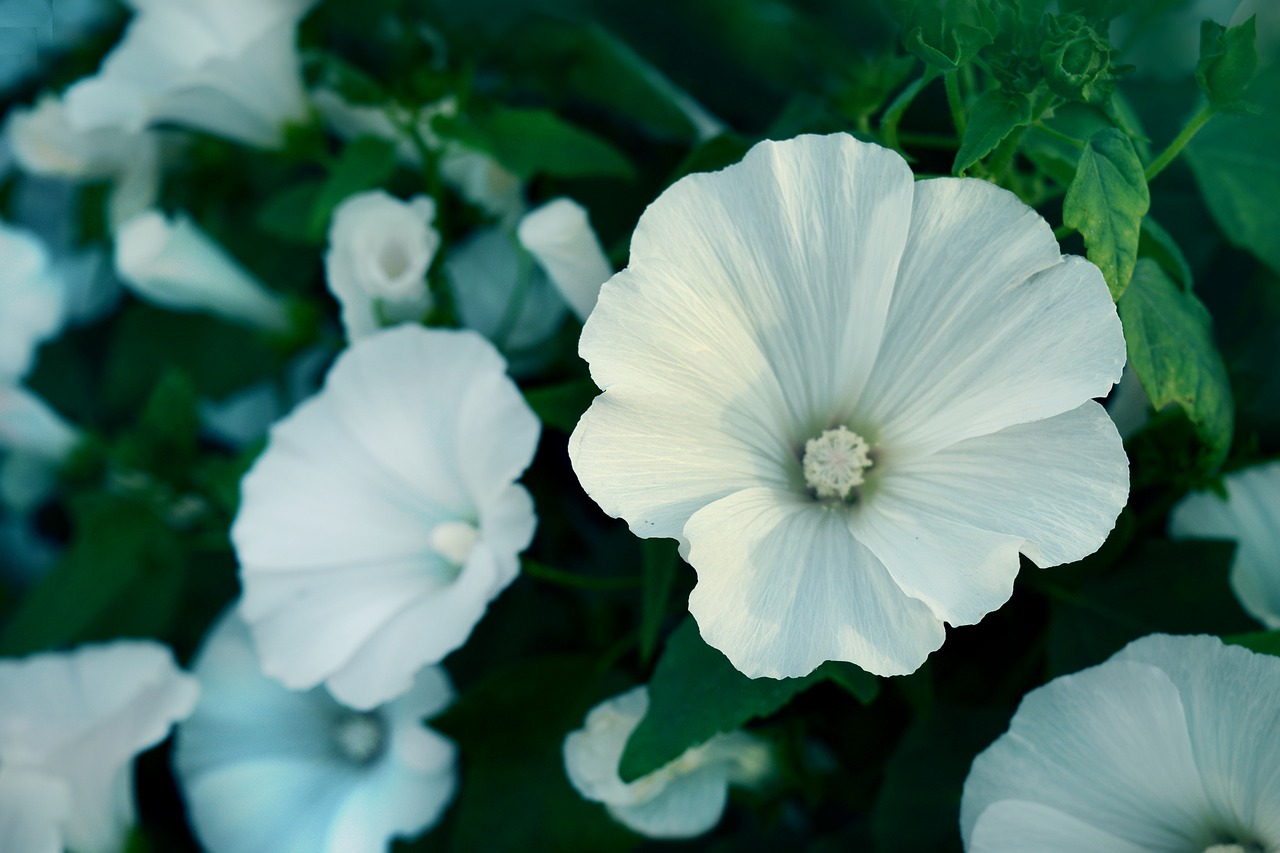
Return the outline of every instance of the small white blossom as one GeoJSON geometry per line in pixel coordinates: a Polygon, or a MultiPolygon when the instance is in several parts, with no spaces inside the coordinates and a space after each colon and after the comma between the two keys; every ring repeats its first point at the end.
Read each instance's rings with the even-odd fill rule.
{"type": "Polygon", "coordinates": [[[704,638],[749,677],[802,677],[826,660],[848,660],[879,676],[913,672],[944,640],[944,624],[971,625],[1009,599],[1022,554],[1044,567],[1079,560],[1102,545],[1128,495],[1128,464],[1116,429],[1094,397],[1106,396],[1125,364],[1125,344],[1116,310],[1098,268],[1078,257],[1062,257],[1050,226],[1013,194],[978,179],[915,180],[905,161],[892,151],[837,134],[757,144],[740,163],[717,173],[688,175],[669,188],[643,213],[632,240],[629,267],[604,284],[579,344],[601,393],[580,421],[569,443],[573,467],[589,496],[642,537],[674,538],[699,578],[688,604],[704,638]]]}
{"type": "Polygon", "coordinates": [[[266,288],[184,214],[170,218],[153,209],[135,217],[121,227],[116,237],[115,260],[116,271],[126,286],[141,299],[171,310],[208,312],[228,320],[275,333],[283,333],[291,327],[289,313],[284,299],[266,288]]]}
{"type": "Polygon", "coordinates": [[[1174,508],[1169,518],[1169,534],[1175,538],[1206,538],[1234,540],[1237,545],[1230,571],[1230,583],[1237,598],[1247,612],[1270,629],[1280,629],[1280,461],[1274,461],[1233,472],[1222,479],[1227,494],[1225,500],[1210,492],[1190,493],[1174,508]]]}
{"type": "Polygon", "coordinates": [[[111,127],[134,133],[158,122],[175,123],[259,147],[272,148],[282,145],[285,125],[307,119],[309,108],[301,78],[296,42],[297,25],[316,0],[129,0],[136,13],[122,39],[104,61],[98,73],[73,85],[65,95],[70,124],[83,131],[111,127]]]}
{"type": "Polygon", "coordinates": [[[425,277],[440,244],[440,236],[432,225],[435,215],[435,203],[429,198],[419,195],[406,203],[378,189],[349,197],[335,210],[328,235],[329,247],[325,260],[328,287],[341,304],[342,321],[348,340],[353,341],[376,331],[383,326],[422,321],[434,302],[425,277]]]}
{"type": "Polygon", "coordinates": [[[473,332],[434,330],[406,324],[359,339],[337,359],[321,392],[272,428],[267,448],[242,483],[242,504],[231,532],[240,563],[243,597],[239,611],[251,628],[266,673],[297,690],[323,683],[340,702],[367,710],[408,690],[414,673],[462,645],[493,599],[517,577],[519,552],[529,545],[536,521],[529,494],[515,482],[533,458],[540,427],[492,346],[473,332]]]}
{"type": "Polygon", "coordinates": [[[47,247],[32,232],[0,223],[0,384],[13,383],[25,377],[33,365],[38,346],[61,329],[65,311],[65,294],[61,282],[53,272],[47,247]]]}
{"type": "Polygon", "coordinates": [[[565,768],[571,784],[586,799],[604,804],[613,818],[638,833],[654,838],[691,838],[711,830],[720,821],[725,807],[729,783],[753,785],[769,773],[773,762],[767,744],[743,731],[719,734],[703,744],[694,747],[654,772],[628,783],[620,779],[619,766],[626,743],[647,712],[649,703],[647,687],[642,685],[597,705],[587,714],[584,727],[569,734],[563,744],[565,768]]]}
{"type": "Polygon", "coordinates": [[[19,660],[0,660],[0,849],[17,853],[61,853],[65,848],[82,853],[117,853],[135,816],[131,774],[133,757],[163,740],[174,722],[185,718],[195,705],[200,690],[193,679],[178,670],[168,649],[152,641],[118,641],[65,653],[46,653],[19,660]]]}
{"type": "Polygon", "coordinates": [[[535,258],[580,320],[585,320],[595,306],[600,288],[614,273],[597,236],[591,226],[586,209],[570,199],[562,197],[548,202],[524,216],[517,229],[519,241],[535,258]]]}
{"type": "Polygon", "coordinates": [[[1275,853],[1280,845],[1280,659],[1225,645],[1215,637],[1153,635],[1134,642],[1102,665],[1059,678],[1025,696],[1006,733],[976,758],[965,784],[961,809],[961,831],[968,853],[1275,853]]]}
{"type": "Polygon", "coordinates": [[[407,694],[383,706],[360,712],[341,706],[321,688],[303,692],[290,691],[262,673],[244,624],[231,612],[214,625],[192,667],[202,687],[201,701],[175,734],[174,765],[196,835],[209,853],[246,853],[253,850],[286,853],[380,853],[389,849],[393,837],[412,838],[436,824],[458,786],[456,747],[423,723],[453,701],[453,691],[445,671],[437,666],[420,670],[407,694]]]}

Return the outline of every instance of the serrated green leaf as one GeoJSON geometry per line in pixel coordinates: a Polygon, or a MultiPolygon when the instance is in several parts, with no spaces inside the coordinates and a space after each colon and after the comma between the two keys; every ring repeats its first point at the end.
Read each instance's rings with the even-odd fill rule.
{"type": "Polygon", "coordinates": [[[346,146],[318,193],[310,215],[308,231],[312,240],[322,240],[326,232],[333,210],[351,195],[380,187],[388,181],[395,171],[397,163],[396,147],[392,142],[371,136],[362,136],[346,146]]]}
{"type": "Polygon", "coordinates": [[[1020,94],[1009,94],[999,89],[992,89],[983,93],[971,107],[964,136],[952,167],[953,174],[959,175],[988,154],[1014,129],[1029,124],[1031,117],[1031,105],[1028,96],[1020,94]]]}
{"type": "Polygon", "coordinates": [[[640,637],[640,656],[643,663],[647,665],[655,650],[666,612],[679,562],[678,548],[674,540],[660,539],[647,539],[642,541],[643,567],[640,637]]]}
{"type": "Polygon", "coordinates": [[[1280,631],[1261,631],[1242,634],[1227,635],[1221,638],[1226,644],[1238,645],[1259,653],[1276,656],[1280,656],[1280,631]]]}
{"type": "Polygon", "coordinates": [[[1145,258],[1138,260],[1132,283],[1117,305],[1123,325],[1130,362],[1156,411],[1173,404],[1184,410],[1204,446],[1201,456],[1206,470],[1215,470],[1226,457],[1231,444],[1234,422],[1233,398],[1224,363],[1213,341],[1211,316],[1194,294],[1180,290],[1155,261],[1145,258]]]}
{"type": "MultiPolygon", "coordinates": [[[[734,730],[752,720],[770,715],[781,709],[796,695],[821,680],[834,676],[827,664],[805,677],[784,679],[751,679],[738,672],[723,654],[707,645],[701,638],[696,624],[690,616],[670,635],[649,684],[650,709],[628,741],[620,763],[620,775],[628,782],[654,771],[717,734],[734,730]]],[[[869,702],[878,690],[878,682],[850,678],[848,672],[838,672],[842,685],[855,684],[853,691],[869,702]]]]}
{"type": "Polygon", "coordinates": [[[571,433],[594,398],[600,393],[598,388],[590,379],[582,378],[526,390],[525,399],[544,425],[566,433],[571,433]]]}
{"type": "Polygon", "coordinates": [[[1258,76],[1248,91],[1249,100],[1263,105],[1258,115],[1229,115],[1216,117],[1196,135],[1184,153],[1212,215],[1229,242],[1254,254],[1275,272],[1280,274],[1280,204],[1275,203],[1280,194],[1280,125],[1280,66],[1273,66],[1258,76]]]}
{"type": "Polygon", "coordinates": [[[443,135],[457,139],[489,153],[500,163],[525,180],[538,175],[566,178],[608,177],[633,179],[636,171],[626,156],[610,143],[591,133],[566,121],[549,110],[500,108],[468,120],[458,117],[438,117],[433,126],[443,135]]]}
{"type": "Polygon", "coordinates": [[[1242,24],[1228,28],[1207,19],[1202,22],[1200,37],[1200,56],[1196,66],[1196,77],[1201,90],[1215,109],[1221,112],[1248,112],[1249,108],[1244,96],[1257,68],[1258,60],[1256,48],[1256,14],[1242,24]]]}
{"type": "Polygon", "coordinates": [[[1140,256],[1152,259],[1185,290],[1191,290],[1193,286],[1193,275],[1189,264],[1181,249],[1171,235],[1149,216],[1143,219],[1139,247],[1140,256]]]}
{"type": "Polygon", "coordinates": [[[1075,176],[1064,198],[1063,217],[1065,224],[1078,230],[1084,239],[1089,259],[1101,269],[1114,300],[1119,300],[1129,283],[1137,260],[1141,223],[1151,203],[1142,164],[1129,138],[1117,129],[1105,129],[1091,136],[1080,156],[1075,176]]]}

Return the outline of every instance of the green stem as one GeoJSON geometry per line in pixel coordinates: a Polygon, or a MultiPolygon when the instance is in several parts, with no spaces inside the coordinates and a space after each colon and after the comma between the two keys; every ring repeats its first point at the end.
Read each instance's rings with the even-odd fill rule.
{"type": "Polygon", "coordinates": [[[960,89],[958,72],[954,70],[944,74],[944,82],[947,99],[953,122],[959,137],[963,138],[966,126],[966,118],[964,102],[960,89]]]}
{"type": "Polygon", "coordinates": [[[1145,170],[1145,179],[1149,182],[1159,174],[1172,162],[1195,135],[1209,120],[1215,113],[1213,106],[1206,103],[1189,121],[1179,134],[1168,146],[1145,170]]]}
{"type": "Polygon", "coordinates": [[[525,575],[544,581],[571,588],[598,591],[617,591],[640,588],[642,582],[641,577],[594,577],[563,571],[532,560],[524,559],[522,563],[522,570],[525,575]]]}
{"type": "Polygon", "coordinates": [[[938,75],[938,71],[932,66],[927,66],[922,75],[903,89],[886,110],[881,120],[881,136],[888,147],[901,150],[897,128],[904,114],[921,90],[938,75]]]}
{"type": "Polygon", "coordinates": [[[1071,145],[1079,149],[1084,149],[1086,144],[1085,142],[1060,131],[1041,121],[1037,121],[1034,126],[1036,130],[1058,140],[1071,145]]]}

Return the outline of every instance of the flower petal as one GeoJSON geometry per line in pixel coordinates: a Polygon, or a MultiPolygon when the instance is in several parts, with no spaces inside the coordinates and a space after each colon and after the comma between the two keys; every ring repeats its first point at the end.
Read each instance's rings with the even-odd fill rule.
{"type": "Polygon", "coordinates": [[[64,853],[61,824],[71,816],[72,806],[69,788],[62,780],[30,769],[5,767],[0,769],[0,849],[28,853],[64,853]]]}
{"type": "Polygon", "coordinates": [[[1075,257],[1060,258],[1056,241],[1046,223],[1011,193],[977,181],[946,178],[917,182],[911,228],[888,316],[882,348],[864,398],[866,419],[881,426],[885,444],[933,448],[1074,409],[1085,399],[1104,396],[1119,378],[1127,356],[1119,319],[1102,276],[1094,265],[1075,257]]]}
{"type": "Polygon", "coordinates": [[[825,660],[845,660],[881,676],[913,672],[944,641],[944,628],[923,603],[905,595],[878,559],[850,533],[846,513],[786,492],[754,487],[728,496],[695,513],[684,530],[691,545],[689,559],[700,579],[688,602],[705,641],[722,651],[748,677],[793,677],[806,675],[825,660]]]}
{"type": "Polygon", "coordinates": [[[1112,661],[1076,674],[1060,678],[1026,695],[1005,734],[976,758],[964,787],[961,815],[962,835],[971,839],[980,815],[993,804],[1010,799],[1042,803],[1145,850],[1197,850],[1206,847],[1202,817],[1207,806],[1178,688],[1158,667],[1132,661],[1112,661]]]}
{"type": "Polygon", "coordinates": [[[675,776],[655,798],[631,805],[608,805],[608,811],[617,820],[633,830],[651,838],[668,839],[692,838],[710,830],[718,824],[723,814],[727,800],[728,784],[724,769],[719,767],[705,767],[688,774],[675,776]]]}
{"type": "Polygon", "coordinates": [[[1079,853],[1086,850],[1092,853],[1150,853],[1152,848],[1135,844],[1105,832],[1087,821],[1076,818],[1039,803],[1015,800],[1004,800],[989,807],[980,815],[966,844],[967,853],[1017,853],[1022,850],[1038,853],[1079,853]]]}

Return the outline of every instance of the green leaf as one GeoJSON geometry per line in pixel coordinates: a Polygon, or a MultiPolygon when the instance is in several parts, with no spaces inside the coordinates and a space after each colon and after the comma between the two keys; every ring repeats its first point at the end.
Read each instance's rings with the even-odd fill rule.
{"type": "Polygon", "coordinates": [[[1263,105],[1263,111],[1256,115],[1228,115],[1216,117],[1197,134],[1184,153],[1212,215],[1229,242],[1252,253],[1270,267],[1273,272],[1280,273],[1280,204],[1280,158],[1275,155],[1280,149],[1280,66],[1273,66],[1259,76],[1249,90],[1250,99],[1263,105]]]}
{"type": "Polygon", "coordinates": [[[571,433],[592,401],[601,392],[589,378],[580,378],[553,385],[530,389],[525,392],[525,399],[544,425],[566,433],[571,433]]]}
{"type": "Polygon", "coordinates": [[[320,199],[325,182],[319,179],[309,179],[289,187],[269,197],[258,210],[253,222],[258,229],[271,236],[287,242],[311,245],[321,245],[324,238],[313,231],[312,215],[320,199]]]}
{"type": "Polygon", "coordinates": [[[962,142],[952,167],[953,174],[959,175],[988,154],[1014,129],[1029,124],[1031,117],[1031,105],[1028,96],[1020,94],[1009,94],[1000,89],[992,89],[983,93],[972,105],[962,142]]]}
{"type": "Polygon", "coordinates": [[[661,539],[642,539],[643,567],[643,578],[640,635],[640,656],[643,663],[647,665],[651,659],[666,615],[668,603],[679,563],[678,546],[673,540],[661,539]]]}
{"type": "Polygon", "coordinates": [[[1200,57],[1196,66],[1196,77],[1201,90],[1216,110],[1226,113],[1250,112],[1250,107],[1244,96],[1257,68],[1258,60],[1256,48],[1256,14],[1242,24],[1228,28],[1208,19],[1202,21],[1200,37],[1200,57]]]}
{"type": "Polygon", "coordinates": [[[1053,675],[1076,671],[1102,662],[1133,639],[1155,632],[1229,634],[1249,630],[1254,624],[1235,599],[1228,581],[1234,543],[1205,540],[1168,541],[1152,539],[1117,563],[1112,573],[1086,581],[1074,591],[1043,583],[1052,600],[1048,636],[1048,664],[1053,675]]]}
{"type": "Polygon", "coordinates": [[[949,72],[973,60],[982,49],[992,43],[998,31],[998,22],[986,0],[892,0],[890,7],[903,26],[903,44],[908,51],[940,71],[949,72]]]}
{"type": "Polygon", "coordinates": [[[373,136],[362,136],[347,145],[318,192],[309,220],[308,232],[312,240],[323,240],[333,210],[351,195],[383,186],[393,175],[397,165],[395,144],[373,136]]]}
{"type": "Polygon", "coordinates": [[[1226,457],[1232,438],[1234,422],[1233,398],[1224,363],[1213,341],[1211,316],[1194,294],[1180,290],[1155,261],[1144,257],[1138,261],[1132,283],[1118,304],[1131,364],[1156,411],[1173,404],[1184,410],[1204,446],[1201,456],[1206,470],[1216,469],[1226,457]]]}
{"type": "Polygon", "coordinates": [[[1228,635],[1221,638],[1227,644],[1242,646],[1256,652],[1269,655],[1280,656],[1280,631],[1261,631],[1242,634],[1228,635]]]}
{"type": "Polygon", "coordinates": [[[1137,259],[1141,222],[1149,207],[1150,199],[1142,164],[1129,138],[1118,129],[1104,129],[1090,137],[1080,157],[1075,176],[1064,198],[1063,217],[1065,224],[1078,230],[1084,238],[1089,259],[1101,269],[1114,299],[1119,300],[1129,283],[1137,259]]]}
{"type": "Polygon", "coordinates": [[[582,726],[586,713],[594,704],[621,690],[623,685],[598,677],[595,660],[576,656],[554,656],[520,661],[490,673],[429,725],[455,741],[465,762],[462,785],[452,811],[452,837],[449,849],[458,853],[523,853],[534,850],[592,853],[629,849],[637,839],[609,817],[603,806],[584,800],[570,785],[565,775],[561,749],[566,734],[582,726]]]}
{"type": "Polygon", "coordinates": [[[1160,265],[1163,270],[1176,281],[1183,290],[1191,290],[1193,286],[1193,274],[1189,264],[1180,247],[1170,234],[1148,215],[1142,221],[1139,249],[1140,256],[1150,258],[1160,265]]]}
{"type": "MultiPolygon", "coordinates": [[[[670,635],[649,684],[650,709],[628,741],[620,763],[620,775],[628,782],[654,771],[717,734],[734,730],[752,720],[775,713],[796,695],[819,681],[833,677],[832,669],[822,667],[804,678],[774,679],[767,678],[751,679],[736,670],[723,654],[707,645],[701,638],[696,624],[690,616],[670,635]]],[[[856,684],[862,701],[871,701],[879,686],[869,674],[866,681],[851,679],[846,671],[837,674],[846,683],[856,684]]]]}
{"type": "Polygon", "coordinates": [[[567,122],[549,110],[501,108],[469,120],[456,117],[438,117],[433,126],[441,133],[488,152],[503,165],[525,180],[538,175],[566,178],[606,177],[629,179],[635,178],[635,171],[630,161],[612,144],[589,132],[567,122]]]}

